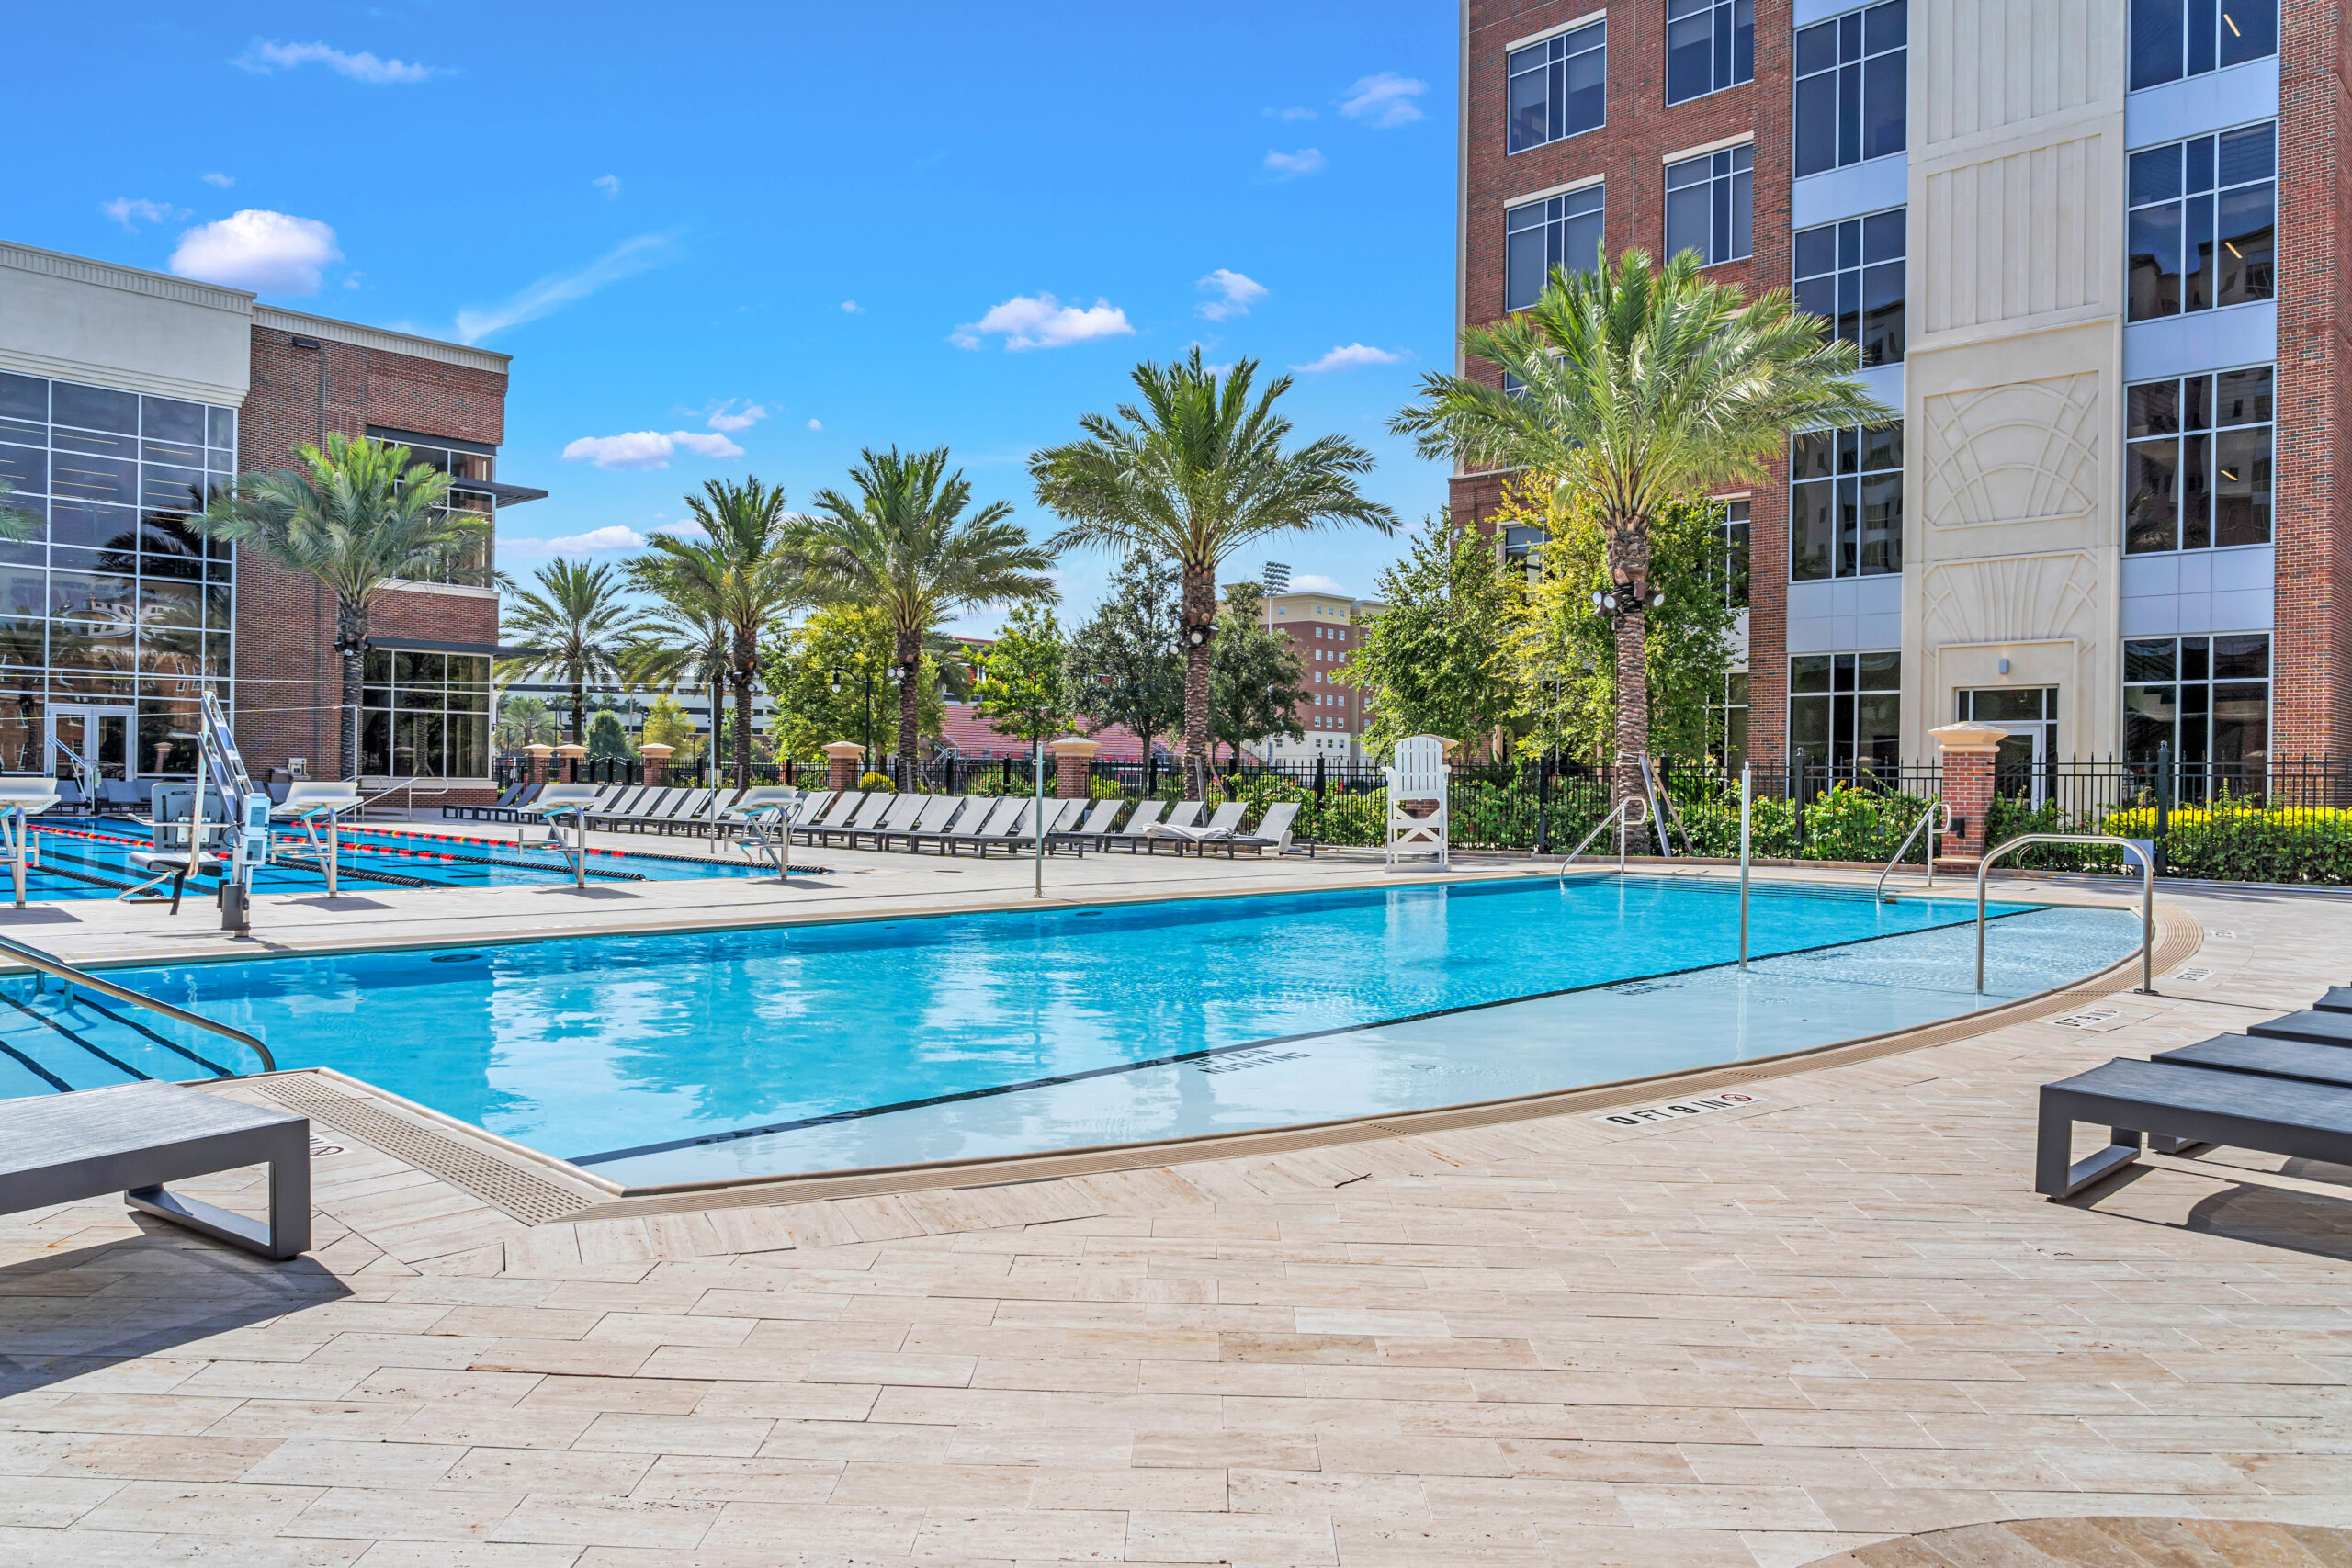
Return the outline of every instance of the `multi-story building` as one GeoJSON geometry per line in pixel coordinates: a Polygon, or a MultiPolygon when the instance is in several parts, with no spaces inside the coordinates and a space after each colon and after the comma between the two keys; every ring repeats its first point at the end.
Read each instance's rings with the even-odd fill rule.
{"type": "Polygon", "coordinates": [[[1310,761],[1320,755],[1334,762],[1362,762],[1365,694],[1355,687],[1340,684],[1337,679],[1360,647],[1365,622],[1384,606],[1377,603],[1343,594],[1303,591],[1266,594],[1267,627],[1290,640],[1306,666],[1307,698],[1295,710],[1305,738],[1270,737],[1261,746],[1269,761],[1310,761]]]}
{"type": "MultiPolygon", "coordinates": [[[[2333,7],[2285,6],[2272,0],[1644,0],[1603,12],[1588,0],[1464,0],[1457,301],[1463,322],[1489,321],[1532,300],[1551,266],[1589,266],[1599,251],[1700,252],[1713,276],[1752,293],[1786,287],[1859,350],[1862,378],[1903,419],[1885,429],[1806,432],[1754,493],[1725,497],[1727,531],[1747,536],[1748,602],[1729,727],[1758,764],[1921,758],[1934,726],[1970,716],[2008,728],[2007,760],[2117,756],[2264,767],[2270,759],[2352,755],[2352,533],[2345,514],[2347,152],[2346,40],[2333,7]]],[[[1463,473],[1453,482],[1454,517],[1491,528],[1502,476],[1463,473]]]]}
{"type": "MultiPolygon", "coordinates": [[[[508,355],[262,306],[244,291],[22,246],[0,243],[0,474],[30,533],[0,547],[0,771],[70,774],[80,757],[105,777],[131,781],[191,773],[198,687],[209,682],[231,705],[243,754],[254,772],[344,778],[356,770],[343,754],[335,598],[315,580],[192,533],[187,520],[237,474],[288,466],[293,447],[339,431],[398,441],[453,479],[452,504],[482,513],[545,494],[497,479],[508,355]]],[[[435,777],[455,790],[488,785],[490,665],[499,634],[488,541],[431,581],[403,582],[376,598],[364,662],[357,773],[371,781],[435,777]]]]}

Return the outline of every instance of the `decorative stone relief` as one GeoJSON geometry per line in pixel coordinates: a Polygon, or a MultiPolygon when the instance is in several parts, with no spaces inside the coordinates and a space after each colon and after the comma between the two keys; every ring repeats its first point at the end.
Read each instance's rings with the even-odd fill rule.
{"type": "Polygon", "coordinates": [[[1924,621],[1929,647],[1950,643],[2038,642],[2073,638],[2095,641],[2098,634],[2098,570],[2088,556],[2077,553],[2042,557],[2000,558],[1940,564],[1928,569],[1924,581],[1924,621]]]}
{"type": "Polygon", "coordinates": [[[1935,527],[2041,521],[2079,516],[2095,509],[2100,489],[2099,374],[2086,371],[2061,377],[1927,396],[1922,402],[1925,426],[1923,498],[1927,521],[1935,527]]]}

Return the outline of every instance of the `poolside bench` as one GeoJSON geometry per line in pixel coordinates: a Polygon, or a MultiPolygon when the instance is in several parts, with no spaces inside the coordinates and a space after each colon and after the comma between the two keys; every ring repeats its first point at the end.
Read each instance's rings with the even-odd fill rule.
{"type": "Polygon", "coordinates": [[[2332,1012],[2352,1013],[2352,987],[2333,987],[2312,1006],[2319,1010],[2332,1012]]]}
{"type": "Polygon", "coordinates": [[[2352,1087],[2206,1066],[2122,1058],[2041,1089],[2035,1190],[2052,1200],[2069,1197],[2138,1159],[2150,1134],[2173,1141],[2175,1146],[2210,1143],[2285,1156],[2352,1165],[2352,1087]],[[2077,1121],[2108,1125],[2110,1144],[2080,1162],[2071,1160],[2073,1127],[2077,1121]]]}
{"type": "Polygon", "coordinates": [[[2352,1051],[2330,1045],[2224,1034],[2187,1046],[2157,1053],[2150,1059],[2158,1063],[2207,1067],[2352,1088],[2352,1051]]]}
{"type": "Polygon", "coordinates": [[[165,1082],[152,1081],[0,1101],[0,1213],[11,1213],[121,1191],[133,1208],[277,1261],[293,1258],[311,1247],[310,1124],[307,1117],[256,1107],[165,1082]],[[269,1217],[266,1224],[170,1192],[164,1183],[265,1162],[269,1166],[269,1217]]]}
{"type": "Polygon", "coordinates": [[[2340,1046],[2352,1046],[2352,1014],[2324,1010],[2306,1010],[2289,1014],[2267,1021],[2247,1026],[2246,1033],[2254,1036],[2340,1046]]]}

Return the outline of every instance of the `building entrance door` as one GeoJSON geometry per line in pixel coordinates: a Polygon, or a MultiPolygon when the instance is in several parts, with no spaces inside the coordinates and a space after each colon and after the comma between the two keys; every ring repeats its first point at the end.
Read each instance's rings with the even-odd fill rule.
{"type": "Polygon", "coordinates": [[[131,709],[96,706],[52,706],[47,713],[49,773],[53,776],[75,779],[89,787],[102,781],[130,783],[140,776],[133,742],[135,715],[131,709]]]}
{"type": "Polygon", "coordinates": [[[2057,688],[2000,688],[1958,692],[1957,716],[2006,730],[1996,757],[1996,794],[2000,798],[2021,801],[2036,811],[2048,802],[2052,789],[2058,694],[2057,688]]]}

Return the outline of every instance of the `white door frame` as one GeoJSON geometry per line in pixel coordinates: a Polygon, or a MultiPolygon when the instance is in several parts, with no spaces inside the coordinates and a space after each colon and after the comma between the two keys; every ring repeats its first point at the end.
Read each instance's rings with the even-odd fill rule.
{"type": "Polygon", "coordinates": [[[119,717],[125,724],[123,782],[135,782],[141,775],[138,752],[136,708],[100,702],[71,702],[49,705],[44,715],[46,770],[53,778],[64,755],[55,744],[61,738],[79,754],[96,775],[102,778],[96,744],[90,732],[104,719],[119,717]]]}

